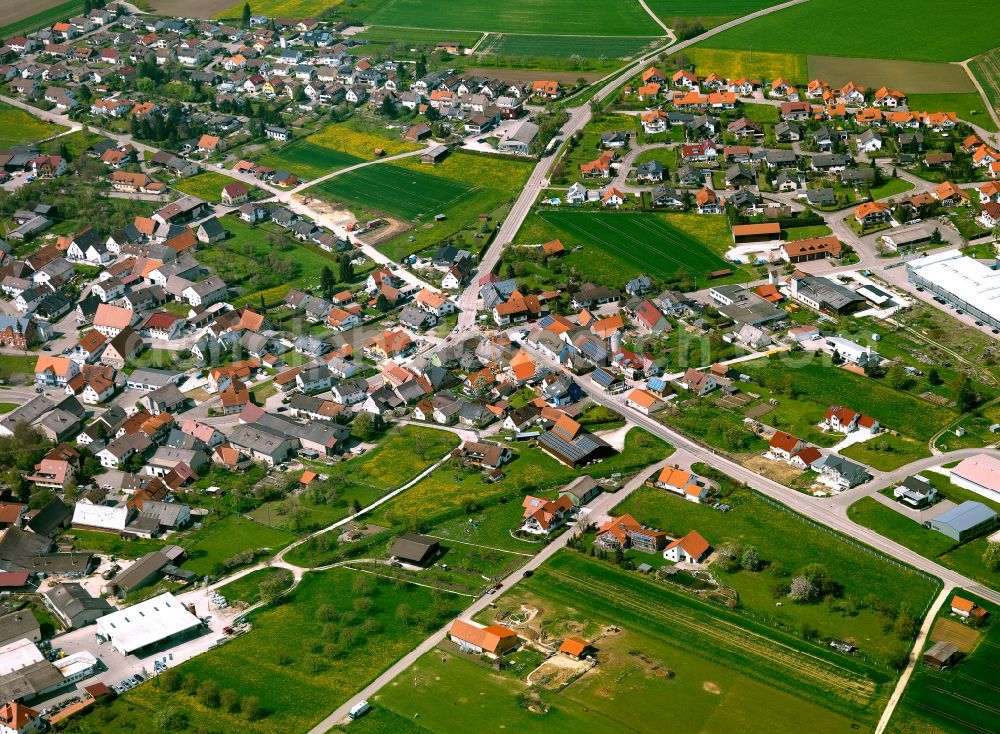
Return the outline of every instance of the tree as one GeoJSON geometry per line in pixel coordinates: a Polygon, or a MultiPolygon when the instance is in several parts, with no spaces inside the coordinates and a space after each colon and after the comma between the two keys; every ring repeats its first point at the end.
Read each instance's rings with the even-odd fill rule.
{"type": "Polygon", "coordinates": [[[758,551],[755,546],[750,545],[745,547],[740,562],[743,569],[749,571],[759,571],[763,565],[758,551]]]}
{"type": "Polygon", "coordinates": [[[234,713],[239,710],[239,699],[238,695],[234,689],[229,688],[222,691],[220,695],[220,704],[222,709],[227,712],[234,713]]]}
{"type": "Polygon", "coordinates": [[[815,596],[815,589],[811,581],[804,574],[793,578],[788,594],[788,598],[796,602],[808,602],[815,596]]]}
{"type": "Polygon", "coordinates": [[[208,708],[217,708],[220,702],[219,685],[213,680],[205,680],[198,686],[197,696],[200,702],[208,708]]]}
{"type": "Polygon", "coordinates": [[[286,584],[283,578],[284,574],[278,573],[265,577],[259,584],[258,589],[261,599],[268,603],[272,602],[280,596],[286,588],[286,584]]]}
{"type": "Polygon", "coordinates": [[[952,392],[953,398],[959,411],[963,413],[967,412],[972,409],[976,405],[978,397],[968,376],[961,372],[955,379],[952,384],[952,392]]]}
{"type": "Polygon", "coordinates": [[[931,367],[928,372],[928,380],[930,384],[936,386],[941,385],[943,381],[937,368],[935,367],[931,367]]]}
{"type": "Polygon", "coordinates": [[[354,419],[353,432],[357,437],[363,441],[370,439],[375,433],[378,427],[376,423],[376,418],[370,413],[366,412],[362,412],[354,419]]]}
{"type": "Polygon", "coordinates": [[[402,604],[397,607],[395,615],[396,619],[404,625],[404,627],[409,627],[409,623],[412,618],[412,610],[410,606],[406,604],[402,604]]]}
{"type": "Polygon", "coordinates": [[[1000,542],[988,542],[987,546],[982,555],[983,562],[987,569],[991,571],[1000,571],[1000,542]]]}
{"type": "Polygon", "coordinates": [[[380,108],[382,114],[389,118],[395,118],[397,115],[397,109],[395,104],[390,95],[387,94],[383,99],[380,108]]]}
{"type": "Polygon", "coordinates": [[[887,373],[886,378],[889,384],[895,389],[902,389],[906,383],[908,378],[905,370],[901,364],[897,362],[891,366],[887,373]]]}
{"type": "Polygon", "coordinates": [[[157,730],[170,733],[171,732],[184,731],[187,727],[188,719],[187,714],[183,711],[172,707],[168,707],[163,709],[158,710],[154,716],[154,725],[157,730]]]}
{"type": "Polygon", "coordinates": [[[244,4],[242,12],[242,23],[244,27],[248,27],[250,25],[251,11],[251,7],[248,2],[244,4]]]}
{"type": "Polygon", "coordinates": [[[918,620],[910,611],[908,606],[904,603],[897,616],[894,626],[894,631],[897,637],[902,640],[911,640],[915,638],[917,634],[919,625],[918,620]]]}
{"type": "Polygon", "coordinates": [[[255,721],[261,718],[263,712],[259,700],[256,696],[249,696],[242,699],[241,704],[241,712],[251,721],[255,721]]]}
{"type": "Polygon", "coordinates": [[[344,283],[348,283],[354,280],[354,267],[350,258],[346,256],[339,257],[339,280],[344,283]]]}
{"type": "Polygon", "coordinates": [[[329,266],[324,266],[321,272],[320,286],[323,297],[329,299],[334,294],[336,285],[336,280],[333,272],[329,266]]]}
{"type": "Polygon", "coordinates": [[[427,74],[427,64],[425,55],[421,54],[416,61],[414,75],[418,80],[427,74]]]}
{"type": "Polygon", "coordinates": [[[930,242],[933,244],[938,244],[942,243],[943,239],[942,235],[939,228],[936,226],[931,235],[930,242]]]}
{"type": "Polygon", "coordinates": [[[379,293],[376,302],[376,307],[379,311],[384,313],[391,310],[392,306],[388,299],[384,293],[379,293]]]}

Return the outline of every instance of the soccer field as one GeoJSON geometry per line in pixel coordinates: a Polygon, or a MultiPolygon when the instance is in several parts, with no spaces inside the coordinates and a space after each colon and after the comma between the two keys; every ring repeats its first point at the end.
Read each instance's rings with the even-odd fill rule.
{"type": "MultiPolygon", "coordinates": [[[[649,213],[636,213],[549,211],[539,213],[538,218],[552,231],[549,239],[559,237],[570,251],[575,245],[583,245],[583,249],[570,254],[568,258],[584,277],[597,278],[611,274],[620,281],[644,273],[653,277],[670,279],[683,274],[699,277],[724,268],[737,269],[711,248],[710,240],[726,246],[729,238],[728,228],[723,218],[649,213]]],[[[532,244],[519,236],[517,243],[532,244]]]]}
{"type": "Polygon", "coordinates": [[[347,205],[362,207],[373,212],[383,212],[410,220],[423,216],[432,216],[450,209],[477,192],[478,188],[451,179],[393,165],[386,164],[371,166],[335,177],[319,184],[316,188],[320,193],[347,205]]]}

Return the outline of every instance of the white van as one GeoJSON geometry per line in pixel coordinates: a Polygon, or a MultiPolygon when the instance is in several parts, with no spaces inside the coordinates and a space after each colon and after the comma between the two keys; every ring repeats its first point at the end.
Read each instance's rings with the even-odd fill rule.
{"type": "Polygon", "coordinates": [[[369,711],[370,707],[369,703],[364,699],[349,710],[349,718],[352,720],[357,719],[369,711]]]}

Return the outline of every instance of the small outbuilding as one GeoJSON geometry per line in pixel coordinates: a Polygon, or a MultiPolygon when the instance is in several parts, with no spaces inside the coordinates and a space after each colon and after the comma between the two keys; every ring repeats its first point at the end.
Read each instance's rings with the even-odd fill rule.
{"type": "Polygon", "coordinates": [[[925,666],[933,669],[940,670],[953,666],[959,659],[961,655],[960,651],[954,643],[943,641],[938,641],[923,654],[923,662],[925,666]]]}
{"type": "Polygon", "coordinates": [[[430,565],[440,552],[440,544],[436,539],[415,533],[408,533],[396,540],[389,552],[390,557],[400,562],[420,566],[430,565]]]}

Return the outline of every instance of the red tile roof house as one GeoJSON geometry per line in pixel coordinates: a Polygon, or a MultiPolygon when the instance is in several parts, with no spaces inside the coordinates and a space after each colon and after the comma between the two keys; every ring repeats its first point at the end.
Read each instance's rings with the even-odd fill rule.
{"type": "Polygon", "coordinates": [[[975,618],[987,616],[988,612],[971,601],[956,595],[952,599],[950,603],[951,612],[964,618],[977,617],[975,618]]]}
{"type": "Polygon", "coordinates": [[[683,377],[679,380],[679,384],[686,389],[697,394],[699,396],[704,396],[719,386],[715,378],[711,373],[697,370],[693,368],[688,368],[683,377]]]}
{"type": "Polygon", "coordinates": [[[222,188],[221,197],[222,203],[228,206],[237,206],[246,202],[249,196],[249,189],[244,183],[237,181],[228,184],[222,188]]]}
{"type": "Polygon", "coordinates": [[[652,553],[658,552],[666,545],[667,539],[666,533],[660,530],[643,526],[630,515],[626,514],[616,518],[611,518],[600,526],[595,542],[600,546],[606,549],[613,550],[632,548],[641,552],[652,553]]]}
{"type": "Polygon", "coordinates": [[[449,631],[449,639],[458,645],[459,649],[463,652],[485,656],[492,659],[496,659],[513,650],[518,646],[520,641],[516,632],[500,625],[493,625],[486,627],[460,619],[456,619],[449,631]]]}
{"type": "Polygon", "coordinates": [[[525,497],[522,503],[524,510],[524,520],[519,530],[535,535],[547,536],[554,530],[562,526],[567,520],[574,506],[569,497],[564,495],[557,500],[541,499],[530,495],[525,497]]]}
{"type": "Polygon", "coordinates": [[[877,420],[841,406],[832,406],[825,412],[823,420],[820,425],[823,429],[844,433],[850,433],[856,430],[864,430],[872,434],[877,433],[880,429],[880,425],[877,420]]]}
{"type": "Polygon", "coordinates": [[[697,563],[707,556],[711,546],[707,540],[696,530],[692,530],[686,535],[673,541],[664,548],[663,557],[667,560],[676,563],[697,563]]]}
{"type": "Polygon", "coordinates": [[[799,439],[787,433],[780,431],[776,431],[770,439],[768,453],[771,457],[785,461],[789,461],[796,454],[804,448],[804,443],[799,439]]]}
{"type": "Polygon", "coordinates": [[[707,499],[709,492],[709,487],[694,474],[688,471],[668,466],[663,468],[653,483],[655,487],[678,494],[689,501],[699,503],[707,499]]]}

